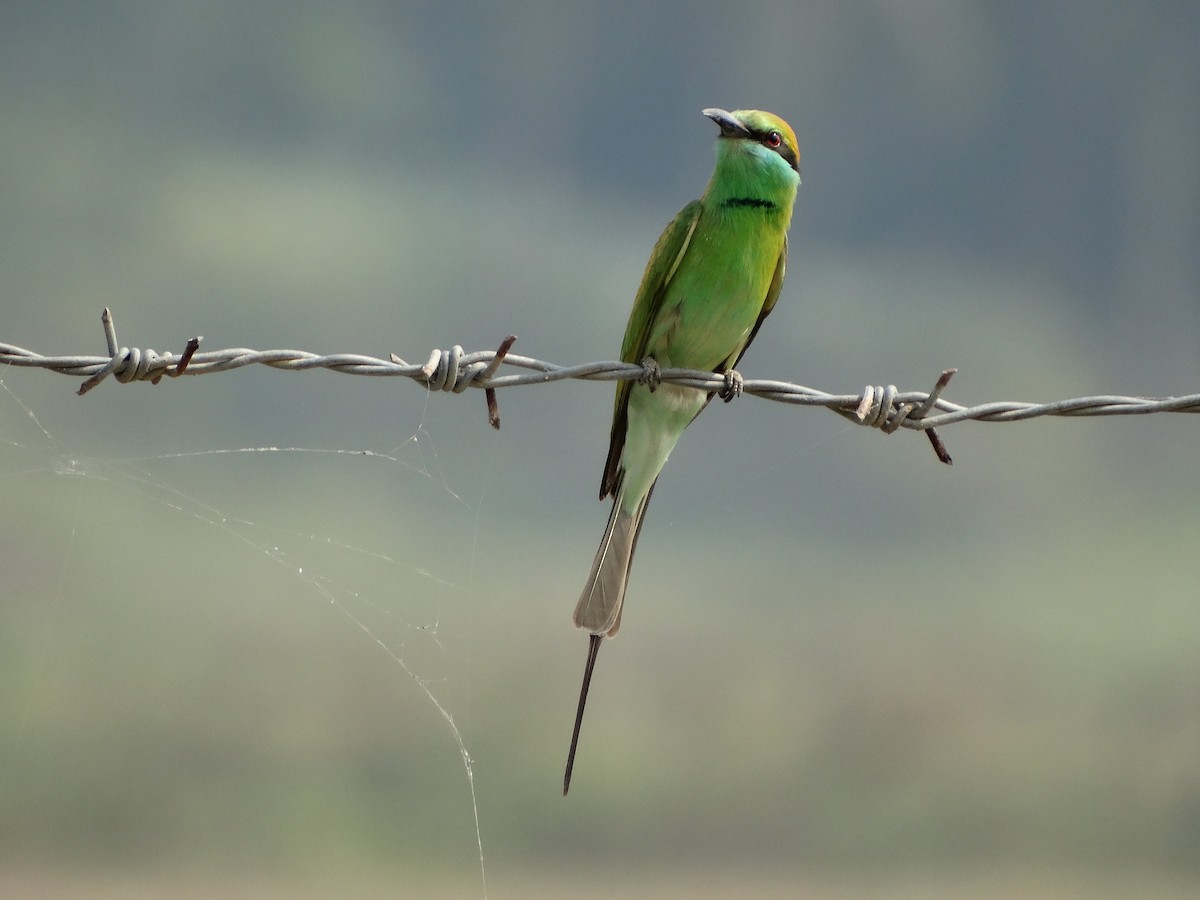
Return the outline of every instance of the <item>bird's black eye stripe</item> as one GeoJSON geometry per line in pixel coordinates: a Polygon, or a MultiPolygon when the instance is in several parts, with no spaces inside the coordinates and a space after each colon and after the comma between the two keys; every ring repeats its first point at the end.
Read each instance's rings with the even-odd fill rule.
{"type": "Polygon", "coordinates": [[[769,149],[777,153],[796,170],[798,164],[798,160],[794,151],[784,140],[780,132],[775,130],[752,131],[754,139],[769,149]]]}

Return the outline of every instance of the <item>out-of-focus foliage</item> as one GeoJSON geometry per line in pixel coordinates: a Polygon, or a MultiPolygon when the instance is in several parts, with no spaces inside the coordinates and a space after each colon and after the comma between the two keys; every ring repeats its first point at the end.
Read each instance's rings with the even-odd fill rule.
{"type": "MultiPolygon", "coordinates": [[[[502,393],[503,431],[491,434],[478,395],[427,397],[412,384],[258,371],[100,389],[79,400],[68,378],[0,370],[0,881],[19,886],[117,871],[146,894],[241,890],[304,882],[305,873],[429,894],[481,893],[471,790],[451,731],[410,670],[453,718],[471,756],[490,896],[680,892],[675,872],[710,872],[713,895],[922,896],[1162,896],[1194,890],[1200,830],[1200,606],[1196,581],[1196,421],[1179,417],[957,426],[943,433],[957,465],[940,468],[920,436],[867,434],[826,413],[747,400],[707,411],[680,444],[655,494],[633,579],[624,630],[601,657],[570,799],[556,796],[585,645],[568,620],[606,514],[594,501],[607,438],[610,388],[576,383],[502,393]],[[387,457],[273,452],[186,456],[255,446],[374,451],[387,457]]],[[[566,363],[614,356],[641,267],[662,225],[701,189],[712,165],[707,105],[764,107],[787,117],[800,136],[803,175],[785,292],[742,370],[846,392],[875,381],[925,389],[944,366],[960,367],[948,395],[961,402],[1197,390],[1200,323],[1200,10],[1170,2],[1076,7],[971,2],[662,4],[346,4],[321,9],[269,2],[161,6],[8,4],[0,13],[0,339],[48,353],[101,352],[100,309],[113,307],[122,343],[175,350],[199,332],[208,345],[423,355],[433,346],[489,347],[517,332],[517,351],[566,363]]]]}

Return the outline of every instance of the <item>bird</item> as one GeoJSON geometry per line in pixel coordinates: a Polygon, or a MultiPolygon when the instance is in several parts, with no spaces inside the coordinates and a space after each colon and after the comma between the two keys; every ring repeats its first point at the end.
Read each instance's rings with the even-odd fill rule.
{"type": "Polygon", "coordinates": [[[563,796],[569,791],[582,721],[596,658],[603,639],[615,637],[620,627],[629,572],[646,509],[658,477],[680,435],[716,393],[660,381],[660,368],[673,367],[710,371],[726,376],[722,397],[728,401],[741,387],[735,367],[778,300],[785,273],[788,247],[787,236],[800,179],[798,146],[794,131],[782,118],[765,111],[706,108],[701,112],[718,126],[715,168],[702,196],[683,207],[659,237],[644,271],[622,341],[621,361],[643,365],[644,378],[617,382],[609,447],[600,487],[600,499],[614,498],[607,525],[573,616],[574,625],[588,634],[587,656],[563,783],[563,796]]]}

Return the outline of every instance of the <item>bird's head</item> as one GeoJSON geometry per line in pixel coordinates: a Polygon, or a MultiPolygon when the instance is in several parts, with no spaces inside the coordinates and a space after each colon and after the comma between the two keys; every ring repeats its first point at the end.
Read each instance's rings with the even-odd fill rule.
{"type": "Polygon", "coordinates": [[[799,150],[795,133],[786,121],[771,113],[757,110],[739,110],[730,112],[717,108],[703,109],[703,114],[715,122],[720,128],[718,143],[718,156],[722,157],[735,146],[741,153],[749,153],[771,167],[785,165],[799,175],[799,150]]]}

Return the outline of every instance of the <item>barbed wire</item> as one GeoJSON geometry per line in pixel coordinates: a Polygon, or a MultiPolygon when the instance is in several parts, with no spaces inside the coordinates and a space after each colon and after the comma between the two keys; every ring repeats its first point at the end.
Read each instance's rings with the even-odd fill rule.
{"type": "Polygon", "coordinates": [[[952,462],[935,429],[962,421],[1009,422],[1044,416],[1085,416],[1140,415],[1163,412],[1200,413],[1200,394],[1158,398],[1104,395],[1040,403],[997,401],[966,407],[940,397],[957,369],[944,369],[930,391],[899,391],[894,385],[866,387],[856,394],[833,394],[789,382],[744,378],[736,372],[718,373],[676,368],[661,368],[650,358],[637,365],[612,360],[566,366],[508,353],[517,337],[509,335],[495,350],[467,352],[457,345],[446,351],[435,349],[423,365],[410,364],[393,353],[387,360],[359,354],[320,354],[288,349],[259,351],[242,347],[199,353],[202,337],[189,338],[181,355],[119,346],[112,314],[107,307],[101,315],[108,356],[47,356],[0,341],[0,365],[40,368],[86,379],[76,393],[83,396],[110,375],[119,382],[150,381],[156,385],[164,378],[230,371],[254,364],[290,371],[304,371],[321,368],[352,375],[406,377],[431,390],[460,393],[471,387],[484,389],[491,426],[500,428],[496,389],[576,379],[608,381],[637,380],[652,388],[663,381],[707,391],[729,401],[741,393],[794,405],[826,407],[853,422],[892,433],[902,428],[924,431],[941,461],[952,462]],[[502,366],[526,371],[501,374],[502,366]]]}

